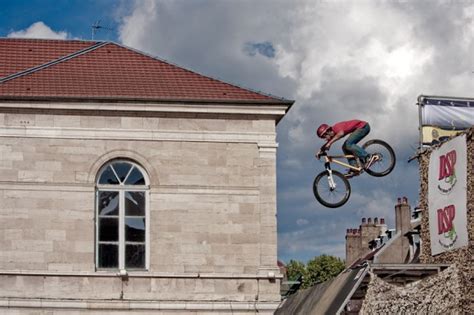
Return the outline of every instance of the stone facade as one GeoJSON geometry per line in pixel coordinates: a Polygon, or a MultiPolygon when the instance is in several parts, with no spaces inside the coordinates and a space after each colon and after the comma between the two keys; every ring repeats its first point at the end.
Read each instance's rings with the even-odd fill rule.
{"type": "Polygon", "coordinates": [[[474,171],[474,128],[472,128],[466,134],[467,150],[467,222],[469,245],[465,247],[445,252],[435,256],[431,256],[431,251],[429,231],[428,208],[428,174],[429,158],[432,151],[427,151],[420,155],[419,159],[420,165],[421,190],[420,191],[420,206],[423,211],[421,232],[422,246],[422,252],[420,259],[422,263],[447,263],[451,264],[456,263],[459,267],[461,274],[462,288],[462,298],[461,302],[462,310],[465,314],[474,314],[474,271],[473,267],[474,263],[474,171]]]}
{"type": "Polygon", "coordinates": [[[216,105],[187,106],[175,104],[64,103],[2,102],[0,110],[0,314],[107,314],[114,310],[125,311],[129,314],[154,312],[158,314],[195,313],[272,313],[279,303],[280,275],[277,263],[276,202],[276,121],[284,115],[288,106],[216,105]],[[146,271],[131,271],[125,274],[97,270],[95,263],[96,217],[95,202],[96,180],[101,166],[115,159],[128,159],[142,166],[149,179],[149,265],[146,271]]]}

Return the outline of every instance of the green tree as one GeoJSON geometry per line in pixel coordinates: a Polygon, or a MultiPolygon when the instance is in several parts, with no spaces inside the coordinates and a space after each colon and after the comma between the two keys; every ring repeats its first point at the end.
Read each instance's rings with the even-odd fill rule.
{"type": "Polygon", "coordinates": [[[331,279],[335,277],[342,271],[345,269],[344,261],[337,257],[332,256],[328,255],[322,255],[317,257],[316,257],[308,262],[306,267],[307,271],[307,275],[305,278],[303,283],[305,288],[331,279]]]}
{"type": "Polygon", "coordinates": [[[293,281],[297,279],[301,274],[303,277],[303,282],[301,288],[307,288],[319,283],[329,280],[337,276],[341,271],[345,270],[344,261],[336,257],[328,255],[322,255],[311,259],[306,265],[302,262],[294,260],[290,260],[286,267],[287,269],[288,280],[293,281]]]}
{"type": "Polygon", "coordinates": [[[286,267],[287,269],[287,276],[289,281],[294,281],[299,278],[301,274],[304,278],[306,275],[306,268],[305,264],[299,261],[294,260],[290,260],[286,267]]]}

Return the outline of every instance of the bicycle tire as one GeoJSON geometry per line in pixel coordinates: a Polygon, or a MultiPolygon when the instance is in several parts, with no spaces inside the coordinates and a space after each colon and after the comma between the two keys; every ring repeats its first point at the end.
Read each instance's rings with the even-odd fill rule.
{"type": "Polygon", "coordinates": [[[351,187],[349,182],[344,175],[337,171],[332,170],[332,175],[335,182],[337,179],[341,180],[343,184],[343,188],[335,192],[330,190],[328,182],[323,179],[328,176],[328,171],[324,171],[317,175],[313,183],[313,193],[318,202],[325,206],[329,208],[337,208],[345,204],[348,200],[350,196],[351,192],[351,187]],[[339,192],[343,194],[340,200],[332,202],[329,200],[327,200],[331,198],[323,197],[322,192],[326,190],[331,194],[335,194],[339,192]]]}
{"type": "Polygon", "coordinates": [[[372,154],[376,153],[381,155],[381,160],[374,163],[370,168],[366,168],[365,170],[369,175],[377,177],[382,177],[387,175],[392,172],[395,166],[396,162],[396,157],[394,151],[389,144],[384,141],[376,139],[374,139],[367,142],[362,146],[368,153],[372,154]],[[385,149],[383,153],[379,152],[382,150],[375,149],[377,145],[382,147],[385,149]],[[385,166],[381,166],[383,161],[387,164],[385,166]]]}

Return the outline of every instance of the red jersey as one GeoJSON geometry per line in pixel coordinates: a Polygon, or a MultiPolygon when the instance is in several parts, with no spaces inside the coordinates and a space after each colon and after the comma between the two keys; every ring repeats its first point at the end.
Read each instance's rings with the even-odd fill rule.
{"type": "Polygon", "coordinates": [[[357,129],[364,128],[362,127],[366,126],[367,122],[359,120],[352,120],[348,121],[345,121],[337,123],[336,124],[332,126],[332,129],[336,134],[342,131],[344,135],[351,133],[357,129]]]}

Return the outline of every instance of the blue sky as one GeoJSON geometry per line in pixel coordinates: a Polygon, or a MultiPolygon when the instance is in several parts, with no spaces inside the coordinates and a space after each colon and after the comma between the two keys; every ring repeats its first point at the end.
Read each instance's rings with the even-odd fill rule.
{"type": "Polygon", "coordinates": [[[91,26],[96,21],[101,20],[101,25],[111,27],[116,31],[100,33],[101,39],[117,41],[117,34],[118,18],[121,10],[126,10],[126,4],[131,2],[124,1],[102,0],[62,0],[58,1],[48,0],[20,0],[14,1],[0,0],[0,36],[4,37],[11,32],[26,29],[35,22],[42,21],[56,32],[65,31],[70,34],[71,38],[91,39],[91,26]]]}
{"type": "Polygon", "coordinates": [[[66,1],[0,1],[0,36],[22,36],[91,39],[91,25],[97,20],[114,31],[100,31],[95,39],[115,41],[221,80],[295,100],[295,105],[277,127],[279,147],[277,165],[279,258],[287,262],[291,259],[306,261],[323,253],[344,257],[346,228],[357,228],[362,217],[384,217],[390,226],[394,226],[394,206],[398,197],[407,196],[411,205],[415,206],[418,199],[418,162],[407,163],[418,147],[418,114],[416,100],[419,94],[473,97],[474,81],[474,2],[439,0],[428,1],[310,0],[220,1],[216,0],[66,1]],[[314,153],[322,143],[315,136],[315,128],[322,122],[332,123],[355,118],[370,121],[372,131],[367,138],[380,138],[390,142],[398,154],[397,168],[386,179],[363,176],[351,180],[353,190],[351,198],[345,206],[337,209],[327,209],[317,203],[312,194],[311,188],[314,177],[324,166],[314,159],[314,153]]]}

